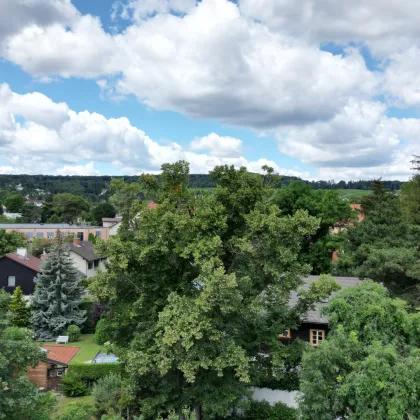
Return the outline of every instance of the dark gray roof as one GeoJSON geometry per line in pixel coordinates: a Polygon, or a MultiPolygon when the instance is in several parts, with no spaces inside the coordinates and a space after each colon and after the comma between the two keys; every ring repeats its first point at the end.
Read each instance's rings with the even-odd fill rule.
{"type": "Polygon", "coordinates": [[[82,229],[88,228],[93,229],[97,228],[98,229],[102,228],[102,226],[92,226],[85,224],[77,224],[55,223],[24,223],[20,224],[12,223],[0,223],[0,229],[50,229],[54,230],[61,229],[77,229],[84,228],[82,229]]]}
{"type": "MultiPolygon", "coordinates": [[[[320,314],[323,307],[327,306],[328,299],[322,303],[318,303],[313,310],[308,311],[306,319],[301,320],[304,322],[313,323],[328,324],[328,319],[320,314]]],[[[333,276],[334,278],[341,286],[343,288],[353,287],[361,283],[362,280],[356,277],[341,277],[333,276]]],[[[301,287],[306,290],[307,290],[312,282],[318,279],[321,276],[309,276],[304,279],[304,285],[301,287]]],[[[292,292],[291,297],[289,303],[292,307],[296,305],[298,301],[298,296],[297,292],[292,292]]],[[[330,300],[335,294],[334,292],[330,298],[330,300]]]]}
{"type": "Polygon", "coordinates": [[[88,261],[93,261],[101,259],[106,257],[95,254],[95,250],[94,246],[91,242],[87,241],[80,241],[80,245],[75,245],[74,243],[70,243],[69,246],[70,250],[74,252],[83,258],[88,261]]]}

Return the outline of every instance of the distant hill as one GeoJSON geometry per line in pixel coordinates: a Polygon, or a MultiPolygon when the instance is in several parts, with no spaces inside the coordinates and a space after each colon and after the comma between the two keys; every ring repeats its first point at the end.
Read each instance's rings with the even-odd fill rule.
{"type": "MultiPolygon", "coordinates": [[[[109,186],[112,176],[64,176],[42,175],[0,175],[0,202],[5,192],[16,190],[35,199],[39,198],[42,199],[46,195],[67,192],[80,195],[91,201],[100,201],[109,198],[109,186]]],[[[369,190],[372,181],[368,180],[350,181],[341,181],[337,183],[333,181],[307,181],[303,180],[303,182],[309,183],[316,189],[365,190],[369,190]]],[[[215,184],[208,174],[190,174],[190,188],[213,188],[215,184]]],[[[399,190],[402,184],[402,181],[384,181],[385,186],[392,190],[399,190]]],[[[294,180],[302,180],[296,177],[282,176],[280,182],[277,187],[290,184],[294,180]]],[[[133,182],[138,180],[138,176],[125,176],[117,178],[124,178],[126,182],[133,182]]]]}

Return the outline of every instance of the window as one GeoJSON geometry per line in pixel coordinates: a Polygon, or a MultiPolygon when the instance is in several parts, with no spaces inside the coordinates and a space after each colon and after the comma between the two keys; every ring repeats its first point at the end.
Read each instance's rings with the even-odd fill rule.
{"type": "Polygon", "coordinates": [[[82,232],[77,232],[77,237],[81,240],[79,241],[83,241],[84,239],[84,233],[82,232]]]}
{"type": "Polygon", "coordinates": [[[88,269],[92,269],[93,267],[93,263],[92,262],[88,262],[88,269]]]}
{"type": "Polygon", "coordinates": [[[49,239],[53,239],[54,237],[54,232],[47,232],[47,238],[49,239]]]}
{"type": "Polygon", "coordinates": [[[288,328],[284,330],[283,330],[281,334],[279,336],[280,339],[291,338],[291,333],[289,328],[288,328]]]}
{"type": "Polygon", "coordinates": [[[310,341],[313,346],[317,347],[325,338],[325,331],[323,330],[319,330],[311,329],[310,332],[310,341]]]}
{"type": "Polygon", "coordinates": [[[33,232],[26,232],[25,235],[29,238],[33,238],[33,232]]]}
{"type": "Polygon", "coordinates": [[[96,231],[96,238],[101,238],[101,231],[96,231]]]}
{"type": "Polygon", "coordinates": [[[39,238],[44,238],[44,233],[42,232],[37,232],[36,237],[39,238]]]}
{"type": "Polygon", "coordinates": [[[99,260],[95,260],[94,262],[94,266],[95,268],[99,267],[99,263],[100,261],[99,260]]]}
{"type": "Polygon", "coordinates": [[[15,276],[8,276],[8,287],[15,287],[16,280],[15,276]]]}

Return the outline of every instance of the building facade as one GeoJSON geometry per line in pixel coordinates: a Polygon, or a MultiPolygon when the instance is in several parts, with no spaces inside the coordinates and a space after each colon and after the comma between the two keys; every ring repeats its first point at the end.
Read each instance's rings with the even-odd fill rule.
{"type": "Polygon", "coordinates": [[[69,243],[70,255],[73,260],[75,266],[80,273],[85,277],[91,277],[95,276],[98,270],[102,271],[106,271],[106,267],[105,264],[107,260],[107,257],[98,255],[95,252],[95,248],[93,244],[87,241],[81,241],[76,237],[70,245],[69,243]]]}

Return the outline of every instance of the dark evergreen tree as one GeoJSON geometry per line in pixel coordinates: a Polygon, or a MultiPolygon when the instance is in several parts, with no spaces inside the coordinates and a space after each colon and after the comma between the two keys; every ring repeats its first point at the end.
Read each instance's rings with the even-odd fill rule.
{"type": "Polygon", "coordinates": [[[9,308],[12,316],[11,321],[12,325],[17,327],[26,328],[29,326],[30,310],[25,301],[23,297],[23,291],[19,286],[15,288],[11,301],[10,299],[9,308]]]}
{"type": "Polygon", "coordinates": [[[58,230],[54,241],[54,245],[44,264],[42,272],[35,280],[36,286],[33,302],[33,313],[31,318],[37,340],[50,340],[54,338],[65,331],[69,325],[76,325],[81,327],[85,320],[85,311],[80,308],[82,301],[83,288],[81,284],[77,270],[74,266],[67,246],[60,231],[58,230]]]}

